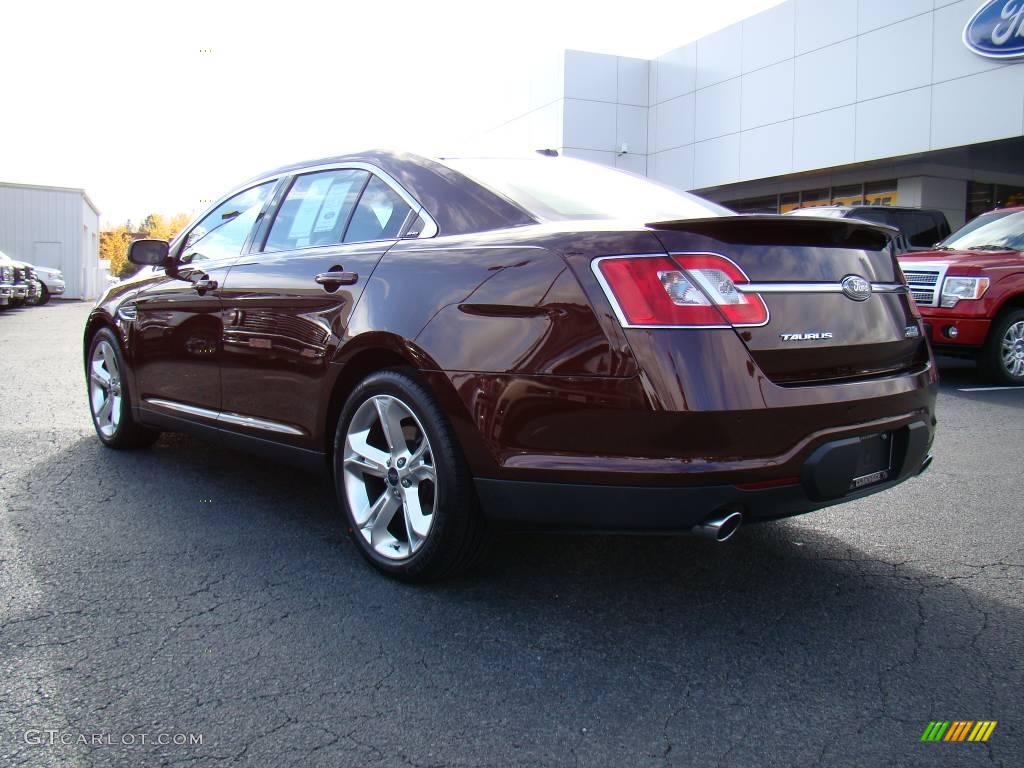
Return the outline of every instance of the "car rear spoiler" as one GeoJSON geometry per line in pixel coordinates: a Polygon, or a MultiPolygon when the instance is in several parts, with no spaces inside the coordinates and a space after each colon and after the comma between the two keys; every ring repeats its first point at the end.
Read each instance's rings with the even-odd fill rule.
{"type": "Polygon", "coordinates": [[[689,232],[732,244],[845,248],[876,251],[884,250],[899,234],[899,230],[890,226],[851,219],[769,215],[740,215],[653,222],[645,225],[654,230],[689,232]]]}

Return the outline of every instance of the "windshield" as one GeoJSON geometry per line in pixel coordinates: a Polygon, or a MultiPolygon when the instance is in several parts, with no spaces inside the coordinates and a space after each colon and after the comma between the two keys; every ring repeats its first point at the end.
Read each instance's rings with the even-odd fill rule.
{"type": "Polygon", "coordinates": [[[991,250],[1006,249],[1019,251],[1024,249],[1024,211],[995,211],[979,216],[938,244],[937,248],[964,250],[991,250]]]}
{"type": "Polygon", "coordinates": [[[730,210],[690,194],[672,189],[640,176],[588,162],[567,158],[538,157],[516,159],[445,159],[445,163],[488,188],[508,198],[542,220],[593,219],[626,219],[650,222],[734,215],[730,210]]]}

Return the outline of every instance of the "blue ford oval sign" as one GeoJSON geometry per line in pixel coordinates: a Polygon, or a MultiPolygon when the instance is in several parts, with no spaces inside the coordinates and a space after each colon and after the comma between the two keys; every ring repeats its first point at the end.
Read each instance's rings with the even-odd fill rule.
{"type": "Polygon", "coordinates": [[[1024,57],[1024,0],[989,0],[975,12],[964,28],[963,39],[966,46],[979,55],[992,58],[1007,58],[1024,57]]]}

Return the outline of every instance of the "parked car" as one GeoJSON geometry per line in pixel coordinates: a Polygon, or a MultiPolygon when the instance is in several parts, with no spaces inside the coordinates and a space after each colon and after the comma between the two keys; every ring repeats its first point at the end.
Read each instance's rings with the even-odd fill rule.
{"type": "Polygon", "coordinates": [[[977,217],[926,253],[906,254],[900,258],[901,266],[925,321],[928,336],[938,352],[976,359],[984,375],[996,384],[1024,385],[1024,231],[1024,206],[992,211],[977,217]]]}
{"type": "Polygon", "coordinates": [[[51,296],[59,296],[65,293],[65,281],[61,270],[53,268],[37,266],[33,266],[36,279],[39,284],[38,295],[35,302],[38,305],[45,305],[50,300],[51,296]]]}
{"type": "Polygon", "coordinates": [[[35,277],[34,269],[30,265],[23,262],[14,260],[0,251],[0,263],[10,268],[11,274],[10,295],[6,306],[19,307],[29,303],[33,303],[39,294],[39,284],[35,277]]]}
{"type": "Polygon", "coordinates": [[[2,252],[0,252],[0,307],[7,307],[11,302],[14,297],[14,265],[11,259],[2,252]]]}
{"type": "Polygon", "coordinates": [[[897,247],[900,252],[928,251],[938,242],[949,235],[951,231],[948,221],[944,213],[938,210],[909,207],[870,205],[849,206],[845,205],[834,205],[805,208],[789,212],[785,215],[822,216],[845,218],[852,218],[893,227],[899,230],[901,237],[897,239],[897,247]]]}
{"type": "Polygon", "coordinates": [[[89,316],[83,339],[90,409],[99,439],[112,449],[149,445],[161,430],[186,431],[332,475],[346,522],[359,551],[381,571],[409,580],[438,578],[474,562],[495,523],[574,529],[693,533],[724,541],[746,522],[791,516],[882,491],[922,472],[930,461],[937,377],[920,322],[891,250],[891,231],[853,220],[744,216],[637,176],[566,158],[439,159],[377,151],[278,168],[228,193],[172,242],[136,240],[129,251],[133,263],[160,267],[109,288],[89,316]]]}

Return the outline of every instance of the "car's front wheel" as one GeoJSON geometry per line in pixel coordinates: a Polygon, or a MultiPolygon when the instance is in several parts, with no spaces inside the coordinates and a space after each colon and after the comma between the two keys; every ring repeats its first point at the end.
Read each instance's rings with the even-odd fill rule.
{"type": "Polygon", "coordinates": [[[991,327],[988,339],[981,355],[980,364],[987,378],[997,383],[1012,385],[1024,385],[1024,309],[1015,309],[1001,315],[991,327]]]}
{"type": "Polygon", "coordinates": [[[486,522],[480,516],[472,479],[448,421],[429,391],[405,370],[387,370],[369,376],[355,388],[342,410],[336,429],[334,448],[334,475],[339,501],[345,513],[350,534],[363,556],[380,571],[407,581],[429,581],[454,574],[476,562],[488,539],[486,522]]]}
{"type": "Polygon", "coordinates": [[[45,284],[40,284],[40,291],[35,303],[37,306],[41,306],[47,304],[50,299],[50,294],[45,284]]]}
{"type": "Polygon", "coordinates": [[[118,341],[113,331],[108,328],[101,328],[95,335],[90,344],[88,356],[88,390],[90,409],[97,435],[106,446],[113,448],[132,448],[150,446],[159,436],[159,432],[144,427],[135,422],[131,411],[125,365],[118,341]]]}

